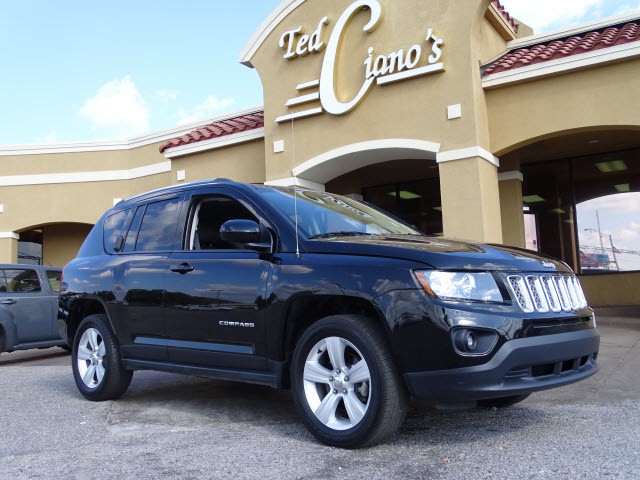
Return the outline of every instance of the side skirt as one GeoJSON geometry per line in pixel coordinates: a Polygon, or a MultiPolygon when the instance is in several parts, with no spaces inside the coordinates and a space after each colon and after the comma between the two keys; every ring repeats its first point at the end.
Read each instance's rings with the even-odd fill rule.
{"type": "Polygon", "coordinates": [[[123,366],[127,369],[132,370],[151,370],[204,377],[209,378],[270,386],[275,389],[283,388],[282,375],[282,364],[278,363],[270,362],[274,368],[275,372],[269,372],[246,370],[238,370],[223,368],[217,368],[189,365],[167,362],[159,362],[146,360],[126,359],[122,359],[123,366]]]}

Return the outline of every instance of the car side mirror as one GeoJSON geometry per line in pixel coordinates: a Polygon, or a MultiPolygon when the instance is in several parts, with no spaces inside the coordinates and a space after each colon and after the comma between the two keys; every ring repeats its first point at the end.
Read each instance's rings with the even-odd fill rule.
{"type": "Polygon", "coordinates": [[[260,242],[261,233],[260,228],[257,222],[250,220],[245,220],[238,219],[234,220],[230,220],[221,225],[219,233],[221,240],[226,242],[247,244],[260,242]]]}

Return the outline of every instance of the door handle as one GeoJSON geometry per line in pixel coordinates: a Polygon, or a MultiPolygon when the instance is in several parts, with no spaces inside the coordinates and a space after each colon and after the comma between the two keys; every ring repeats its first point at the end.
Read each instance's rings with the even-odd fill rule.
{"type": "Polygon", "coordinates": [[[7,305],[12,305],[17,303],[17,301],[13,299],[7,299],[0,301],[0,304],[7,305]]]}
{"type": "Polygon", "coordinates": [[[173,272],[183,275],[190,272],[194,270],[194,267],[190,265],[187,263],[181,263],[183,264],[171,266],[170,269],[173,272]]]}

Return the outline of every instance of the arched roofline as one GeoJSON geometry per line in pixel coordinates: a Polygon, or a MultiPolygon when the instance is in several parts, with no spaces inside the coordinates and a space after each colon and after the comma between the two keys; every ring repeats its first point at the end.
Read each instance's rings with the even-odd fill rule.
{"type": "Polygon", "coordinates": [[[273,11],[262,24],[254,34],[241,53],[239,60],[243,65],[254,68],[251,60],[257,51],[266,39],[285,18],[292,12],[307,0],[283,0],[273,11]]]}
{"type": "Polygon", "coordinates": [[[60,220],[58,221],[50,221],[42,223],[33,224],[25,227],[15,228],[13,231],[18,234],[37,228],[45,227],[49,226],[58,225],[84,225],[92,227],[96,224],[92,223],[74,220],[60,220]]]}
{"type": "Polygon", "coordinates": [[[293,169],[293,176],[322,184],[349,172],[371,165],[397,159],[421,159],[435,161],[440,150],[440,144],[423,140],[409,139],[383,139],[352,144],[341,147],[322,154],[303,163],[293,169]]]}
{"type": "Polygon", "coordinates": [[[503,157],[520,149],[541,141],[554,139],[569,135],[582,133],[616,131],[640,131],[640,125],[619,125],[604,124],[600,125],[594,125],[577,127],[554,131],[530,137],[524,138],[503,148],[493,153],[498,157],[503,157]]]}

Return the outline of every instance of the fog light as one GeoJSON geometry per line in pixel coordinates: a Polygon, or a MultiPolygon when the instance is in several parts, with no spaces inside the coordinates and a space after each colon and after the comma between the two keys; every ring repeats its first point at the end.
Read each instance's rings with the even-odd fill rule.
{"type": "Polygon", "coordinates": [[[452,337],[453,345],[457,353],[464,356],[479,356],[486,355],[492,351],[497,342],[498,338],[497,332],[490,330],[484,330],[463,328],[461,329],[456,329],[452,331],[452,337]]]}
{"type": "Polygon", "coordinates": [[[475,334],[471,331],[467,331],[465,334],[465,339],[466,347],[469,352],[473,352],[476,349],[477,345],[477,338],[475,334]]]}

